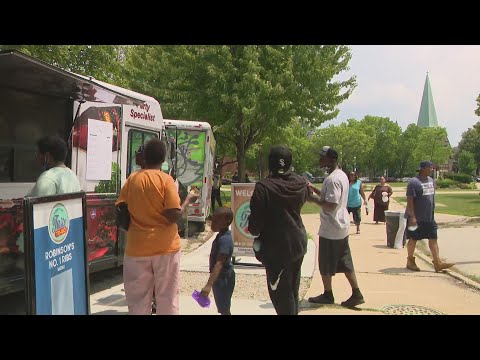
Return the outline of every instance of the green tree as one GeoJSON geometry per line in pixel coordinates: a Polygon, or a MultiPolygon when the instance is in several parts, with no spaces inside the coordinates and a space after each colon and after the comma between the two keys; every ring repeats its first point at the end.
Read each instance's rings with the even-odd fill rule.
{"type": "Polygon", "coordinates": [[[368,152],[367,152],[365,161],[371,177],[383,172],[391,167],[394,167],[395,159],[395,155],[398,149],[400,136],[402,131],[399,125],[388,118],[384,117],[372,116],[368,115],[359,123],[364,132],[368,135],[371,145],[368,152]]]}
{"type": "Polygon", "coordinates": [[[317,154],[317,162],[318,160],[318,154],[323,146],[327,145],[336,149],[339,153],[339,163],[346,171],[350,171],[356,168],[358,172],[362,172],[366,171],[366,165],[368,161],[368,157],[373,147],[373,143],[360,122],[354,119],[349,119],[348,121],[337,126],[331,126],[317,130],[315,137],[315,141],[316,147],[314,153],[317,154]]]}
{"type": "Polygon", "coordinates": [[[470,152],[465,150],[460,152],[458,159],[458,166],[461,173],[472,175],[475,171],[477,167],[477,166],[474,155],[470,152]]]}
{"type": "Polygon", "coordinates": [[[478,116],[480,116],[480,94],[477,98],[477,109],[475,110],[475,114],[478,116]]]}
{"type": "MultiPolygon", "coordinates": [[[[478,122],[471,128],[470,128],[462,134],[462,138],[459,144],[459,149],[462,151],[467,151],[473,154],[476,164],[476,172],[478,175],[480,168],[480,122],[478,122]]],[[[477,108],[477,113],[479,110],[477,108]]]]}
{"type": "Polygon", "coordinates": [[[394,154],[394,162],[391,167],[394,173],[400,178],[404,177],[404,175],[410,175],[414,174],[417,164],[415,156],[414,156],[420,133],[422,129],[415,124],[410,124],[407,128],[401,135],[398,142],[398,146],[394,154]]]}
{"type": "Polygon", "coordinates": [[[293,166],[296,173],[300,174],[306,171],[314,173],[318,166],[318,154],[314,153],[313,131],[308,127],[302,125],[300,121],[297,119],[283,129],[279,129],[276,133],[269,134],[263,139],[261,143],[254,144],[247,153],[247,157],[246,161],[247,169],[255,169],[258,173],[260,177],[264,177],[268,175],[268,154],[272,146],[277,145],[285,145],[291,149],[293,157],[293,166]]]}
{"type": "Polygon", "coordinates": [[[268,135],[288,126],[295,118],[303,125],[316,126],[337,116],[339,104],[348,98],[356,84],[354,76],[342,82],[334,78],[347,69],[351,54],[347,46],[313,46],[228,45],[222,46],[136,46],[127,49],[126,58],[131,88],[155,97],[161,102],[165,117],[181,119],[202,119],[214,125],[216,140],[229,142],[233,145],[238,162],[240,179],[244,180],[246,155],[255,143],[261,143],[268,135]]]}
{"type": "Polygon", "coordinates": [[[452,152],[452,150],[448,142],[448,137],[446,129],[441,127],[429,127],[427,128],[422,128],[418,140],[417,146],[414,151],[414,157],[417,163],[423,160],[429,160],[436,164],[445,164],[452,152]]]}
{"type": "Polygon", "coordinates": [[[65,70],[85,75],[91,76],[99,80],[122,86],[125,82],[123,78],[122,65],[126,50],[125,46],[109,45],[7,45],[1,45],[0,50],[11,49],[17,50],[41,60],[49,64],[60,67],[65,70]]]}

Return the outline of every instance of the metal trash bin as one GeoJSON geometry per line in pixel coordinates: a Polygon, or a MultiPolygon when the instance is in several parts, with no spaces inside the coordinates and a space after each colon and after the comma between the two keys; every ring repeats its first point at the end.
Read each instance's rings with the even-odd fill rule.
{"type": "Polygon", "coordinates": [[[391,248],[396,248],[398,249],[404,247],[406,243],[406,227],[407,221],[404,217],[404,210],[386,210],[385,213],[386,224],[387,242],[387,246],[391,248]]]}

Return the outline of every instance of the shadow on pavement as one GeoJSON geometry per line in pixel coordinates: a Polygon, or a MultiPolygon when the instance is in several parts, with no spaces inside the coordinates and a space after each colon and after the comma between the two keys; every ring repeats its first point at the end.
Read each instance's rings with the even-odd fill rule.
{"type": "MultiPolygon", "coordinates": [[[[372,247],[379,249],[392,249],[393,251],[393,248],[389,247],[386,245],[372,245],[372,247]]],[[[394,249],[397,250],[402,250],[400,249],[394,249]]]]}
{"type": "Polygon", "coordinates": [[[90,295],[106,290],[112,287],[123,283],[123,267],[116,268],[104,270],[90,274],[89,283],[90,281],[90,295]]]}
{"type": "Polygon", "coordinates": [[[106,297],[98,299],[95,304],[98,304],[108,306],[127,306],[126,297],[122,294],[113,294],[106,297]]]}
{"type": "Polygon", "coordinates": [[[258,307],[266,309],[270,309],[274,308],[272,303],[267,302],[267,303],[262,304],[258,307]]]}
{"type": "Polygon", "coordinates": [[[128,315],[128,312],[120,312],[116,310],[106,310],[102,311],[101,311],[90,315],[128,315]]]}
{"type": "Polygon", "coordinates": [[[410,274],[414,273],[414,272],[404,267],[400,268],[390,268],[380,269],[379,272],[386,274],[401,274],[406,273],[410,274]]]}
{"type": "Polygon", "coordinates": [[[402,268],[389,268],[381,269],[377,270],[381,273],[388,274],[418,274],[423,275],[428,274],[429,277],[430,275],[431,274],[435,274],[436,272],[432,269],[421,269],[421,271],[420,272],[412,271],[404,267],[402,268]]]}
{"type": "Polygon", "coordinates": [[[456,265],[473,264],[475,264],[480,263],[480,261],[465,261],[463,262],[455,262],[456,265]]]}

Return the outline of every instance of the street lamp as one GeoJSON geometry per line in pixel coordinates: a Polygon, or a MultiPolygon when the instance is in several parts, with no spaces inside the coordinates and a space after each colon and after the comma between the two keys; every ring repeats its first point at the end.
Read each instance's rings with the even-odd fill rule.
{"type": "Polygon", "coordinates": [[[356,172],[357,171],[356,164],[356,156],[354,156],[354,171],[356,172]]]}

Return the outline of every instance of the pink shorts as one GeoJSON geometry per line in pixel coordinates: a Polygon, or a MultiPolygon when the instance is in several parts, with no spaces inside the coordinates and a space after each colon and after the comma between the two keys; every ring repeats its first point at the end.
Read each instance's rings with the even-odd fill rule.
{"type": "Polygon", "coordinates": [[[155,288],[156,312],[159,315],[178,315],[179,311],[179,287],[180,265],[180,251],[173,253],[143,257],[138,257],[124,256],[123,271],[124,286],[125,290],[129,313],[131,315],[151,315],[153,296],[153,291],[155,288]]]}

